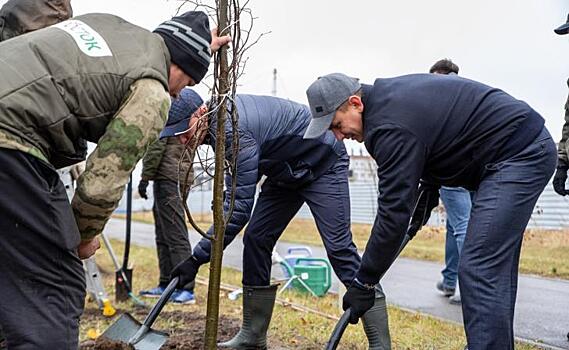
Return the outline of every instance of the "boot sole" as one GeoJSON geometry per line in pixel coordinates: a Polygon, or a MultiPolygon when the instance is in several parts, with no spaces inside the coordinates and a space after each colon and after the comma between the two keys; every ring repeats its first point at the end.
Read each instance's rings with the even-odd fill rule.
{"type": "Polygon", "coordinates": [[[160,298],[161,295],[153,295],[147,294],[149,295],[145,294],[140,294],[140,297],[149,298],[156,299],[160,298]]]}

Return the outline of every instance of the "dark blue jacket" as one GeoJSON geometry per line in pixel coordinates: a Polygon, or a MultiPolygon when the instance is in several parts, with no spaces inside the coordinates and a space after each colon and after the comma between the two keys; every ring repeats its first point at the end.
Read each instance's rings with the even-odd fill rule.
{"type": "MultiPolygon", "coordinates": [[[[238,95],[236,100],[238,112],[239,144],[239,151],[237,159],[237,182],[234,209],[226,229],[224,243],[226,247],[249,221],[253,206],[257,183],[263,174],[267,176],[267,181],[292,190],[308,184],[321,176],[341,157],[347,160],[347,154],[343,142],[338,142],[330,131],[315,139],[302,139],[311,117],[308,107],[291,101],[269,96],[238,95]]],[[[211,246],[209,240],[202,239],[192,253],[199,263],[209,262],[211,246]]],[[[230,159],[232,132],[231,124],[226,124],[226,159],[230,159]]],[[[226,175],[226,193],[224,207],[226,213],[229,207],[229,194],[231,190],[231,176],[226,175]]],[[[212,124],[209,131],[211,136],[208,143],[215,147],[216,124],[212,124]]],[[[213,226],[208,232],[213,233],[213,226]]]]}
{"type": "Polygon", "coordinates": [[[544,119],[523,101],[519,101],[502,91],[455,75],[416,74],[387,79],[377,79],[373,85],[364,85],[362,89],[364,109],[363,115],[364,141],[367,149],[378,164],[378,186],[380,191],[377,214],[357,278],[366,283],[377,283],[379,278],[388,268],[404,236],[416,198],[419,179],[436,184],[454,187],[459,186],[475,190],[483,177],[486,164],[506,159],[522,150],[535,139],[544,126],[544,119]]]}

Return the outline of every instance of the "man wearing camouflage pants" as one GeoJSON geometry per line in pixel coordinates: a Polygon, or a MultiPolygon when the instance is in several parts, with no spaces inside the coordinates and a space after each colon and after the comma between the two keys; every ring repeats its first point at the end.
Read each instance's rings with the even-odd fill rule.
{"type": "Polygon", "coordinates": [[[176,96],[183,87],[197,83],[206,75],[212,51],[230,39],[211,37],[207,16],[200,12],[188,12],[160,26],[152,33],[110,14],[88,14],[0,42],[0,159],[0,217],[0,261],[0,327],[5,334],[9,349],[77,349],[80,316],[84,307],[85,287],[84,274],[80,259],[92,256],[99,246],[97,237],[121,198],[130,174],[151,143],[155,141],[166,120],[171,96],[176,96]],[[86,158],[86,140],[99,144],[88,158],[86,169],[78,180],[76,193],[70,206],[63,186],[55,169],[78,163],[86,158]]]}

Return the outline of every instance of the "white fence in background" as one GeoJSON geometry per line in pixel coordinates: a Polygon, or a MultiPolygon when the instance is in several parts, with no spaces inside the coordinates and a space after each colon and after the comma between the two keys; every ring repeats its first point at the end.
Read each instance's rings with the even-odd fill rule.
{"type": "MultiPolygon", "coordinates": [[[[554,192],[550,183],[539,199],[535,208],[528,227],[532,228],[555,229],[569,228],[569,199],[558,195],[554,192]]],[[[377,207],[377,187],[372,183],[350,183],[351,207],[351,214],[352,222],[357,223],[373,224],[377,207]]],[[[191,193],[188,203],[191,211],[196,214],[205,213],[211,213],[212,191],[197,191],[191,193]]],[[[146,200],[138,198],[133,200],[133,211],[152,210],[152,199],[146,200]]],[[[444,214],[434,213],[430,221],[431,225],[444,225],[444,214]]],[[[297,218],[313,218],[307,206],[305,204],[297,214],[297,218]]],[[[116,211],[123,213],[126,207],[124,197],[116,211]]],[[[148,194],[152,193],[149,187],[148,194]]]]}

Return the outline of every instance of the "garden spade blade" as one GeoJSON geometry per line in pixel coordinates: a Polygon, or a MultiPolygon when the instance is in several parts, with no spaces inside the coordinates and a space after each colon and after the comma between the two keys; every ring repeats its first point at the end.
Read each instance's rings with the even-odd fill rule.
{"type": "MultiPolygon", "coordinates": [[[[133,318],[130,314],[127,313],[120,316],[121,317],[100,336],[114,341],[119,341],[127,344],[143,326],[140,322],[133,318]]],[[[140,341],[132,345],[138,350],[157,350],[168,340],[168,334],[163,332],[157,331],[150,328],[146,328],[146,332],[140,340],[140,341]]]]}
{"type": "Polygon", "coordinates": [[[127,343],[132,346],[137,350],[158,350],[167,341],[168,334],[163,332],[154,330],[151,328],[158,315],[169,299],[174,291],[179,279],[176,277],[171,281],[162,294],[160,298],[150,311],[142,324],[129,314],[125,313],[102,334],[101,337],[115,341],[127,343]]]}

